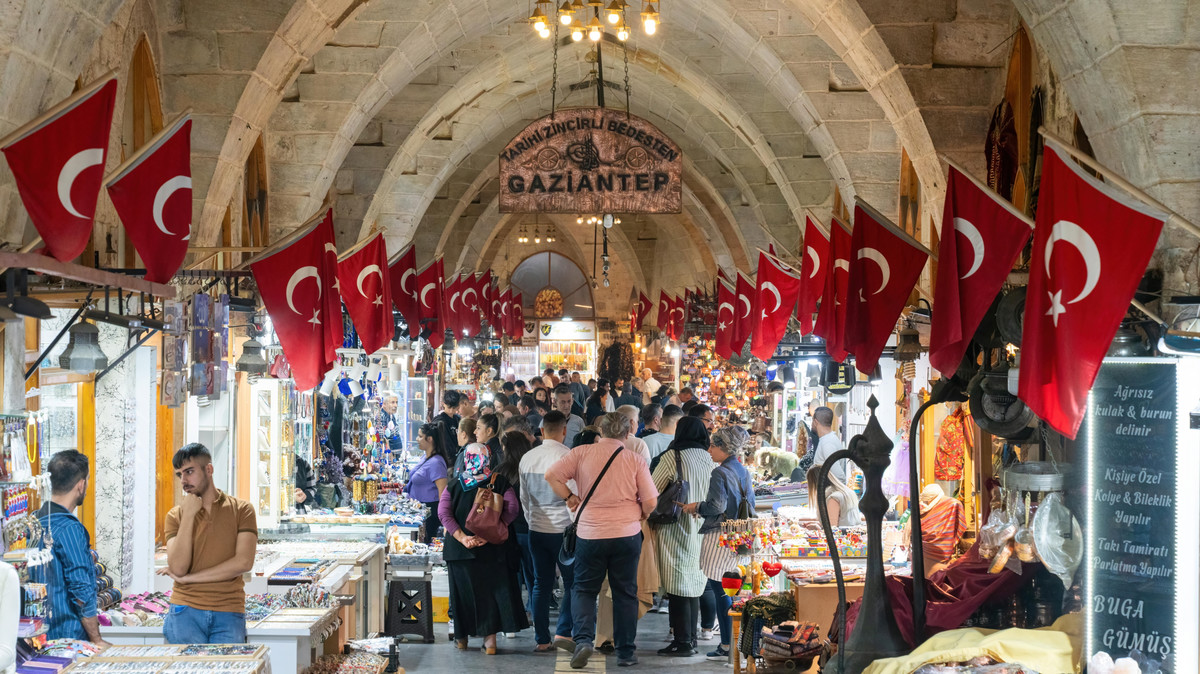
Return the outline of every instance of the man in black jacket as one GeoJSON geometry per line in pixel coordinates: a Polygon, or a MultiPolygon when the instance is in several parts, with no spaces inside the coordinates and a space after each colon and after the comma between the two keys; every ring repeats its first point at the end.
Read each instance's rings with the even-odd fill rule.
{"type": "Polygon", "coordinates": [[[441,424],[443,431],[443,445],[451,456],[455,455],[459,447],[457,440],[458,425],[460,420],[458,413],[459,407],[462,401],[462,396],[458,391],[448,390],[443,393],[442,399],[444,410],[432,419],[435,424],[441,424]]]}

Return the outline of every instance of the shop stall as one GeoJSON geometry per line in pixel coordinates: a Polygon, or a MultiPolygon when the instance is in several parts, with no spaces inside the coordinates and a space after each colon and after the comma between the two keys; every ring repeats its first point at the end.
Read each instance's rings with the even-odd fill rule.
{"type": "Polygon", "coordinates": [[[536,374],[550,367],[556,371],[564,368],[572,372],[595,373],[597,368],[597,340],[596,325],[594,321],[576,320],[538,321],[538,368],[536,374]]]}

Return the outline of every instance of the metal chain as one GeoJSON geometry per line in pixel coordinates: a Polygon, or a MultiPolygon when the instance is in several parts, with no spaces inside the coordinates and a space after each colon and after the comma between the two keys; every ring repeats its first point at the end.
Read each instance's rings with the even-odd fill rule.
{"type": "Polygon", "coordinates": [[[553,120],[555,116],[556,106],[557,80],[557,67],[559,44],[559,31],[561,23],[555,16],[553,36],[553,56],[552,79],[552,94],[551,119],[553,120]]]}
{"type": "MultiPolygon", "coordinates": [[[[630,91],[629,66],[627,40],[621,42],[622,46],[624,63],[624,80],[626,99],[626,111],[627,119],[629,119],[631,112],[630,98],[631,94],[630,91]]],[[[627,7],[623,9],[622,22],[628,27],[627,14],[627,7]]]]}

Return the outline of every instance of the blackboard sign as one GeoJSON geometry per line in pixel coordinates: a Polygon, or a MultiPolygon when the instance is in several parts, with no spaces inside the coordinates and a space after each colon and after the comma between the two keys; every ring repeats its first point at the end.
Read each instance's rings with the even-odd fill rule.
{"type": "Polygon", "coordinates": [[[1102,366],[1093,387],[1077,447],[1084,452],[1088,474],[1087,557],[1085,561],[1088,628],[1087,656],[1103,650],[1115,659],[1137,649],[1150,658],[1160,660],[1175,652],[1176,552],[1176,475],[1178,414],[1176,362],[1144,359],[1108,359],[1102,366]]]}

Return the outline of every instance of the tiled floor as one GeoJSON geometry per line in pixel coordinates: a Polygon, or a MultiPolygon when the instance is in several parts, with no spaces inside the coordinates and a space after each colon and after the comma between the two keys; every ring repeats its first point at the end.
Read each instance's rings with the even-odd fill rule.
{"type": "Polygon", "coordinates": [[[400,648],[400,663],[408,674],[431,672],[495,672],[501,674],[529,674],[535,672],[635,672],[641,671],[659,674],[692,673],[728,673],[733,671],[729,664],[707,661],[703,654],[717,647],[718,639],[699,643],[699,655],[687,658],[670,658],[657,655],[656,651],[667,645],[668,620],[666,614],[649,613],[640,620],[637,641],[639,665],[632,668],[617,669],[615,655],[595,654],[586,669],[574,670],[569,666],[570,654],[563,651],[547,654],[534,653],[533,629],[527,629],[513,638],[498,637],[498,655],[488,657],[481,652],[482,639],[471,639],[469,651],[459,651],[448,638],[445,624],[434,625],[438,639],[434,644],[406,643],[400,648]]]}

